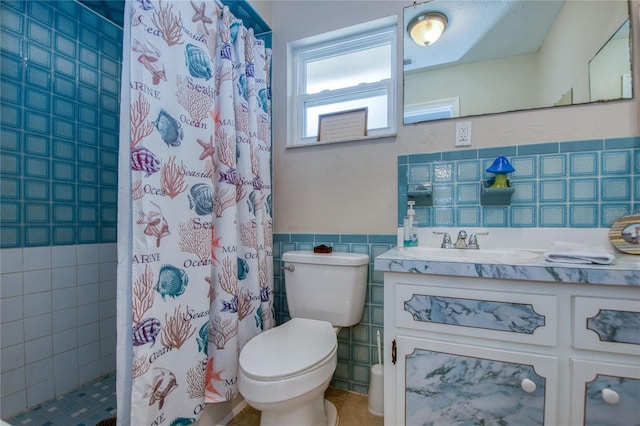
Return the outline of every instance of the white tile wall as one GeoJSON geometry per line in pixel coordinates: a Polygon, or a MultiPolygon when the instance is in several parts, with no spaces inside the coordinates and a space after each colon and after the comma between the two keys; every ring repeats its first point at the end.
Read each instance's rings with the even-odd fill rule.
{"type": "Polygon", "coordinates": [[[52,315],[52,325],[54,333],[72,328],[73,330],[77,325],[76,312],[75,308],[63,309],[54,311],[52,315]]]}
{"type": "Polygon", "coordinates": [[[91,303],[95,303],[99,302],[99,283],[94,283],[90,284],[82,285],[77,287],[77,303],[80,305],[86,305],[91,303]]]}
{"type": "Polygon", "coordinates": [[[76,287],[70,287],[52,291],[52,303],[54,311],[76,307],[77,303],[76,298],[76,287]]]}
{"type": "Polygon", "coordinates": [[[2,333],[0,337],[0,351],[5,347],[11,346],[17,344],[24,343],[24,320],[19,320],[5,323],[2,323],[2,333]]]}
{"type": "Polygon", "coordinates": [[[87,324],[82,324],[82,322],[79,322],[78,331],[78,341],[79,345],[82,345],[92,343],[98,344],[99,338],[98,340],[99,332],[99,326],[98,322],[94,322],[87,324]]]}
{"type": "Polygon", "coordinates": [[[48,314],[52,313],[51,312],[51,291],[47,291],[33,294],[26,294],[24,297],[24,317],[30,317],[48,314]]]}
{"type": "Polygon", "coordinates": [[[77,265],[88,264],[93,264],[99,262],[99,245],[95,244],[91,245],[85,245],[81,246],[81,249],[77,250],[77,265]]]}
{"type": "Polygon", "coordinates": [[[24,365],[25,353],[25,345],[21,344],[18,344],[2,349],[2,356],[0,359],[0,373],[4,373],[8,371],[14,370],[24,365]]]}
{"type": "Polygon", "coordinates": [[[77,370],[73,370],[68,373],[59,375],[54,378],[54,384],[57,394],[64,394],[70,392],[78,387],[77,383],[79,382],[79,374],[77,370]]]}
{"type": "Polygon", "coordinates": [[[116,332],[117,243],[74,246],[56,246],[0,250],[0,320],[2,329],[0,335],[0,370],[1,394],[0,417],[8,418],[26,409],[73,390],[83,384],[115,370],[116,332]]]}
{"type": "Polygon", "coordinates": [[[25,389],[25,371],[24,367],[21,367],[2,374],[2,378],[1,389],[2,398],[4,399],[5,395],[9,395],[14,389],[19,390],[25,389]]]}
{"type": "Polygon", "coordinates": [[[73,266],[61,267],[54,268],[52,271],[52,288],[53,290],[71,287],[75,287],[77,282],[77,268],[74,264],[73,266]]]}
{"type": "Polygon", "coordinates": [[[24,293],[25,294],[37,293],[51,290],[51,269],[50,268],[46,269],[42,269],[38,270],[26,271],[23,273],[24,293]]]}
{"type": "Polygon", "coordinates": [[[77,348],[78,344],[77,341],[77,333],[75,329],[70,329],[57,333],[53,333],[53,354],[59,354],[77,348]]]}
{"type": "Polygon", "coordinates": [[[2,256],[0,256],[0,269],[2,272],[2,274],[16,272],[21,272],[24,270],[23,265],[23,249],[1,249],[2,256]]]}
{"type": "Polygon", "coordinates": [[[59,268],[67,266],[75,266],[77,262],[77,253],[76,255],[77,250],[76,246],[56,246],[52,252],[52,264],[53,268],[59,268]]]}
{"type": "Polygon", "coordinates": [[[12,297],[4,298],[0,299],[0,319],[2,323],[14,321],[21,319],[24,315],[23,306],[23,296],[18,296],[16,297],[12,297]]]}
{"type": "MultiPolygon", "coordinates": [[[[0,269],[1,276],[0,277],[2,281],[0,287],[0,298],[4,299],[5,298],[16,296],[23,296],[23,272],[5,273],[4,269],[0,269]]],[[[4,253],[0,256],[4,261],[4,253]]],[[[4,252],[4,250],[0,250],[0,251],[4,252]]]]}
{"type": "Polygon", "coordinates": [[[47,269],[51,269],[51,253],[52,247],[33,247],[29,248],[23,248],[23,271],[27,271],[47,269]]]}
{"type": "Polygon", "coordinates": [[[51,381],[53,378],[52,358],[48,358],[27,365],[26,372],[26,381],[27,387],[29,387],[44,381],[51,381]]]}
{"type": "Polygon", "coordinates": [[[100,266],[99,263],[78,265],[77,270],[77,283],[80,285],[99,282],[100,278],[100,266]]]}
{"type": "MultiPolygon", "coordinates": [[[[37,361],[45,359],[50,359],[53,354],[53,349],[52,336],[48,335],[41,338],[37,339],[30,340],[24,343],[24,362],[28,365],[37,361]]],[[[4,349],[3,354],[4,356],[4,349]]]]}
{"type": "Polygon", "coordinates": [[[42,337],[52,334],[51,315],[50,313],[36,316],[29,317],[25,317],[24,322],[24,332],[25,340],[28,341],[42,337]]]}
{"type": "Polygon", "coordinates": [[[34,406],[38,404],[42,401],[46,401],[54,398],[55,394],[54,388],[54,384],[53,380],[48,380],[32,386],[27,389],[27,403],[29,407],[34,406]]]}

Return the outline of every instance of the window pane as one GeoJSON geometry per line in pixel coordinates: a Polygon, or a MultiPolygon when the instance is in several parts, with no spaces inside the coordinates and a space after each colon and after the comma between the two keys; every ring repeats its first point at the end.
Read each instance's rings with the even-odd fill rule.
{"type": "Polygon", "coordinates": [[[305,93],[309,94],[318,93],[324,90],[334,90],[342,88],[356,86],[361,83],[372,83],[391,78],[391,45],[388,44],[351,52],[312,61],[305,62],[306,82],[305,93]]]}
{"type": "Polygon", "coordinates": [[[355,99],[333,98],[312,101],[305,103],[305,124],[304,137],[313,137],[317,136],[318,128],[318,116],[322,114],[332,113],[367,107],[367,130],[379,129],[388,127],[387,106],[387,95],[386,90],[380,89],[378,90],[360,93],[360,97],[355,99]]]}

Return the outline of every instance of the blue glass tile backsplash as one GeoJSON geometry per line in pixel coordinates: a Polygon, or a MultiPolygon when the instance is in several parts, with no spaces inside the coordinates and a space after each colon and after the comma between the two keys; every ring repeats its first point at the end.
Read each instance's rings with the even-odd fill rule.
{"type": "Polygon", "coordinates": [[[2,127],[0,131],[0,220],[0,248],[51,245],[107,243],[116,241],[117,173],[117,148],[119,128],[119,88],[122,48],[122,29],[73,1],[3,1],[0,5],[2,26],[0,30],[0,110],[2,127]]]}
{"type": "Polygon", "coordinates": [[[618,218],[640,211],[640,137],[629,137],[514,146],[424,154],[411,154],[398,157],[398,226],[406,212],[408,184],[426,182],[433,183],[433,207],[415,207],[417,226],[439,227],[463,226],[476,227],[609,227],[618,218]],[[494,175],[485,171],[497,156],[507,156],[516,171],[509,176],[510,184],[515,190],[509,206],[480,206],[480,180],[492,180],[494,175]]]}

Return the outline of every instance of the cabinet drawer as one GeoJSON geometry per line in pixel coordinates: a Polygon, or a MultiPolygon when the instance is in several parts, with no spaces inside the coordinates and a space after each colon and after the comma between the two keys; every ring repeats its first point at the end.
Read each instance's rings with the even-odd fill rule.
{"type": "Polygon", "coordinates": [[[502,340],[552,346],[556,345],[557,313],[555,296],[547,295],[474,290],[446,287],[434,287],[399,283],[396,287],[396,322],[398,327],[419,330],[502,340]]]}
{"type": "Polygon", "coordinates": [[[573,346],[577,348],[636,355],[640,355],[640,301],[635,300],[609,299],[575,296],[573,302],[574,326],[573,339],[573,346]]]}
{"type": "Polygon", "coordinates": [[[571,404],[572,424],[590,426],[618,426],[637,424],[640,418],[640,366],[634,365],[614,364],[572,359],[571,363],[572,375],[572,400],[571,404]]]}

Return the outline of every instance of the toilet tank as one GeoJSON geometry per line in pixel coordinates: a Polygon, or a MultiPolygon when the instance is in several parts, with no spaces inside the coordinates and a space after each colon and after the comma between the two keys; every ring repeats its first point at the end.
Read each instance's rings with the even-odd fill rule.
{"type": "Polygon", "coordinates": [[[368,255],[355,253],[343,253],[317,254],[311,251],[290,251],[283,254],[285,281],[285,289],[290,316],[328,321],[335,326],[347,327],[359,323],[362,317],[366,294],[369,259],[368,255]]]}

